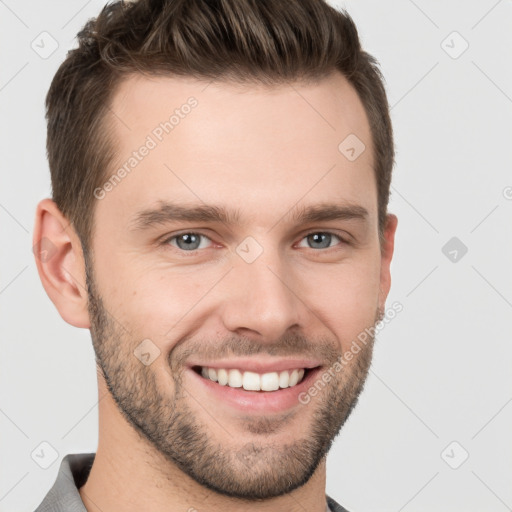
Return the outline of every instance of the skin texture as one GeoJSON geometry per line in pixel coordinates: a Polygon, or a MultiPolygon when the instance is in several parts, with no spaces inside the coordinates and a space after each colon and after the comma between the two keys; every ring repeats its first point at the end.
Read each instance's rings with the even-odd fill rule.
{"type": "Polygon", "coordinates": [[[193,361],[252,356],[266,361],[289,357],[314,359],[326,371],[347,352],[358,335],[381,318],[390,286],[390,270],[397,220],[393,214],[386,219],[385,244],[379,245],[376,190],[370,131],[365,111],[354,89],[339,73],[314,84],[289,84],[271,87],[216,82],[208,83],[186,78],[132,76],[123,82],[113,97],[111,124],[117,147],[116,159],[107,177],[118,170],[172,112],[193,96],[198,102],[124,178],[96,201],[94,234],[89,256],[85,259],[76,233],[51,200],[45,198],[37,207],[34,240],[50,239],[55,247],[52,258],[36,261],[44,287],[66,322],[91,331],[98,367],[99,411],[99,443],[93,469],[80,493],[88,511],[140,510],[165,511],[189,510],[230,511],[325,510],[325,454],[355,405],[364,385],[372,355],[373,339],[366,344],[307,405],[297,403],[281,412],[241,411],[209,392],[187,366],[193,361]],[[134,230],[136,213],[159,206],[160,201],[177,201],[189,206],[216,205],[238,213],[238,222],[171,221],[134,230]],[[325,220],[298,224],[291,216],[298,208],[325,203],[359,205],[368,211],[366,219],[325,220]],[[356,135],[367,147],[355,161],[348,160],[337,147],[350,133],[356,135]],[[263,252],[249,264],[237,250],[248,236],[255,240],[263,252]],[[147,366],[133,354],[144,339],[159,355],[147,366]],[[192,252],[177,234],[202,234],[192,252]],[[307,235],[333,233],[323,242],[307,235]]]}

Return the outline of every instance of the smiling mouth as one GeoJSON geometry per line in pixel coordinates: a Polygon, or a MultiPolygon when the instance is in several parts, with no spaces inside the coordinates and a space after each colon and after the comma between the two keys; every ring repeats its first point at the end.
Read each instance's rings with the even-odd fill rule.
{"type": "Polygon", "coordinates": [[[276,372],[259,373],[234,369],[211,368],[204,366],[195,366],[191,369],[205,379],[215,382],[219,385],[234,388],[242,388],[247,391],[255,391],[265,393],[293,387],[301,383],[310,373],[318,368],[298,368],[276,372]]]}

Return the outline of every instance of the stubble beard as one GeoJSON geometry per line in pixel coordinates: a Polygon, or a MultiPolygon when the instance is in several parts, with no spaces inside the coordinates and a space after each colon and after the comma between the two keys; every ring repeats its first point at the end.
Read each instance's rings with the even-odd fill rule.
{"type": "MultiPolygon", "coordinates": [[[[333,378],[308,404],[299,406],[295,413],[274,419],[266,417],[242,417],[236,425],[231,425],[221,418],[209,418],[224,427],[227,437],[233,432],[234,441],[229,447],[214,438],[211,427],[196,416],[187,402],[188,395],[181,378],[183,366],[174,369],[172,351],[169,355],[169,369],[175,385],[173,394],[161,392],[152,367],[143,365],[132,353],[141,340],[132,340],[110,315],[97,291],[90,266],[86,264],[91,334],[97,363],[109,391],[123,416],[139,435],[172,465],[176,466],[200,485],[222,495],[245,500],[263,500],[283,495],[303,485],[311,478],[354,408],[363,389],[371,362],[375,335],[371,336],[363,348],[342,371],[330,372],[333,378]],[[315,408],[308,425],[304,425],[302,437],[286,444],[271,441],[272,434],[285,429],[287,421],[299,422],[306,411],[301,408],[315,408]],[[236,442],[236,434],[242,427],[244,441],[236,442]]],[[[382,312],[378,310],[375,315],[375,322],[382,318],[382,312]]],[[[331,368],[340,354],[332,354],[331,368]]]]}

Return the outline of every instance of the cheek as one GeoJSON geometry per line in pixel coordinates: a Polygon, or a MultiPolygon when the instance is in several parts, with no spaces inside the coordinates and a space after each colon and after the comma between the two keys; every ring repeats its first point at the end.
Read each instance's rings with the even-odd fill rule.
{"type": "Polygon", "coordinates": [[[133,271],[125,272],[117,277],[118,284],[112,283],[109,302],[114,305],[117,312],[116,318],[130,331],[131,338],[143,339],[148,338],[155,342],[163,352],[168,351],[172,348],[169,344],[170,339],[175,340],[184,334],[184,330],[190,322],[201,310],[201,302],[216,280],[200,273],[181,274],[170,269],[162,269],[154,267],[136,271],[132,266],[133,271]]]}
{"type": "Polygon", "coordinates": [[[304,297],[308,297],[307,304],[330,330],[338,337],[344,348],[348,347],[353,340],[368,327],[374,324],[379,301],[380,277],[380,268],[377,264],[367,265],[343,265],[315,273],[314,279],[308,280],[315,285],[303,287],[304,297]]]}

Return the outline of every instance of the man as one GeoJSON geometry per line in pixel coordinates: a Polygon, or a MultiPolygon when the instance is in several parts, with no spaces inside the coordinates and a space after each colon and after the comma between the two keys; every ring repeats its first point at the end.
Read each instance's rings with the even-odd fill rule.
{"type": "Polygon", "coordinates": [[[353,342],[382,318],[388,293],[397,217],[386,212],[393,161],[393,139],[385,91],[375,60],[360,48],[357,31],[350,17],[319,0],[141,0],[109,5],[79,33],[79,47],[70,52],[55,76],[47,97],[48,151],[54,199],[43,199],[37,209],[33,243],[41,250],[52,249],[36,261],[44,288],[66,322],[91,331],[98,371],[99,405],[99,441],[96,454],[69,454],[62,461],[57,481],[37,510],[116,511],[344,511],[326,492],[326,455],[362,391],[372,358],[373,336],[355,351],[353,342]]]}

